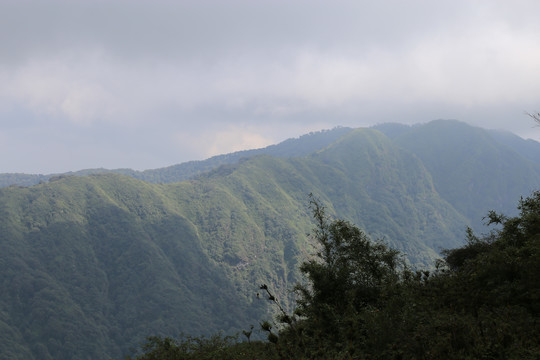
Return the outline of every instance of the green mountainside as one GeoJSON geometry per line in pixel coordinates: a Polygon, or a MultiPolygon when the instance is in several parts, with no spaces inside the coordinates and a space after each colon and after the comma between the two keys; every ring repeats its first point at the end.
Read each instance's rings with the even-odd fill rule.
{"type": "MultiPolygon", "coordinates": [[[[234,279],[226,276],[208,254],[213,249],[203,242],[198,229],[183,213],[181,199],[168,199],[176,189],[167,194],[162,187],[119,175],[103,175],[77,178],[71,177],[25,189],[6,189],[1,192],[2,213],[0,250],[1,256],[2,286],[0,331],[3,335],[0,358],[12,356],[23,359],[38,358],[107,358],[107,354],[120,357],[145,336],[154,333],[177,333],[187,330],[196,334],[223,329],[227,331],[235,330],[251,316],[249,306],[233,307],[239,298],[234,279]]],[[[221,206],[231,209],[230,199],[222,191],[221,206]]],[[[190,187],[180,192],[186,196],[194,189],[190,187]]],[[[222,219],[216,219],[210,226],[217,227],[222,219]]],[[[236,224],[231,219],[227,225],[236,224]]]]}
{"type": "MultiPolygon", "coordinates": [[[[475,230],[482,230],[482,214],[486,214],[489,210],[503,210],[510,215],[515,214],[515,208],[520,196],[526,196],[540,187],[540,162],[534,162],[534,151],[540,155],[540,144],[503,133],[473,127],[461,122],[449,120],[439,120],[423,125],[409,127],[406,131],[395,132],[394,143],[399,146],[415,154],[422,162],[431,175],[437,192],[444,199],[468,219],[475,230]]],[[[396,128],[403,128],[398,124],[396,128]]]]}
{"type": "Polygon", "coordinates": [[[493,130],[489,132],[492,137],[499,142],[509,147],[524,157],[540,165],[540,143],[536,141],[529,139],[524,141],[522,138],[512,133],[505,131],[493,130]]]}
{"type": "Polygon", "coordinates": [[[375,239],[382,239],[404,253],[412,266],[430,266],[441,250],[463,244],[466,227],[480,220],[488,206],[497,211],[507,212],[506,204],[530,193],[529,189],[540,182],[540,166],[510,147],[490,137],[489,132],[456,122],[434,122],[422,126],[406,127],[388,136],[385,129],[340,129],[311,135],[304,138],[298,156],[294,156],[294,141],[289,142],[281,154],[244,156],[183,182],[157,184],[114,173],[83,176],[57,176],[44,183],[28,187],[11,186],[0,189],[0,359],[76,359],[121,358],[148,335],[209,334],[221,330],[229,334],[257,325],[268,313],[267,303],[255,296],[262,282],[272,287],[287,309],[291,302],[293,285],[302,280],[297,266],[314,252],[315,241],[307,235],[313,227],[308,206],[308,194],[313,193],[327,208],[329,214],[355,223],[375,239]],[[453,137],[448,127],[458,129],[453,137]]]}

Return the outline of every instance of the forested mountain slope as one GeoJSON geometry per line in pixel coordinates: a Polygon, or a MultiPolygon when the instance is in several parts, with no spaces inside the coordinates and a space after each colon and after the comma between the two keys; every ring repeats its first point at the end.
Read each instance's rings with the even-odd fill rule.
{"type": "MultiPolygon", "coordinates": [[[[419,128],[405,128],[393,139],[374,129],[348,130],[333,142],[324,141],[298,157],[254,156],[218,167],[191,180],[169,184],[154,184],[117,174],[57,177],[52,181],[29,187],[7,187],[0,190],[0,358],[27,359],[67,359],[120,358],[146,336],[160,334],[174,336],[183,331],[193,334],[212,333],[221,330],[230,333],[256,325],[268,310],[265,302],[255,296],[260,283],[270,284],[286,307],[292,286],[299,280],[298,264],[314,252],[312,240],[306,235],[312,227],[307,205],[309,192],[321,199],[330,214],[355,222],[375,239],[384,238],[389,244],[405,253],[412,265],[430,265],[441,249],[462,244],[467,225],[483,216],[486,212],[466,216],[441,184],[444,179],[421,149],[431,147],[428,143],[415,149],[405,135],[416,132],[419,128]]],[[[499,143],[487,141],[489,152],[513,158],[499,162],[487,161],[485,169],[497,174],[513,171],[527,177],[500,183],[501,179],[481,178],[487,188],[496,191],[527,191],[527,187],[539,181],[535,164],[499,143]]],[[[440,158],[459,170],[464,166],[457,160],[440,158]]],[[[444,151],[433,144],[433,152],[443,155],[444,151]]],[[[471,157],[472,162],[485,157],[471,157]]]]}
{"type": "Polygon", "coordinates": [[[393,135],[394,144],[415,154],[422,162],[431,175],[437,192],[457,210],[472,222],[473,227],[480,232],[482,228],[482,220],[478,214],[486,214],[489,210],[506,211],[509,215],[515,213],[516,203],[521,196],[526,196],[540,187],[540,162],[532,161],[540,156],[540,144],[531,140],[526,141],[514,135],[472,127],[464,123],[453,120],[440,120],[425,124],[405,128],[401,125],[381,127],[381,130],[393,135]]]}
{"type": "Polygon", "coordinates": [[[540,164],[540,143],[536,141],[529,139],[525,140],[518,136],[512,133],[506,131],[496,130],[492,130],[488,132],[494,139],[503,144],[509,147],[518,153],[522,156],[536,163],[536,164],[540,164]]]}
{"type": "Polygon", "coordinates": [[[120,357],[146,333],[176,333],[188,329],[196,333],[211,329],[229,329],[228,322],[238,324],[249,315],[249,310],[228,306],[237,300],[232,280],[225,277],[206,255],[195,226],[178,211],[179,204],[169,202],[161,188],[128,177],[108,175],[76,178],[72,177],[25,189],[5,189],[0,195],[2,206],[0,238],[1,289],[0,358],[40,359],[105,358],[112,356],[120,357]]]}

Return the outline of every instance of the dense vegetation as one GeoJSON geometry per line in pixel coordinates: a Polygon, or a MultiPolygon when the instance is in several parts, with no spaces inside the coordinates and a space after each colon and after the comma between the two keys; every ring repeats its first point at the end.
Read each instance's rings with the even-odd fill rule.
{"type": "MultiPolygon", "coordinates": [[[[150,337],[137,359],[359,359],[538,359],[540,355],[540,284],[537,277],[540,272],[540,191],[519,202],[520,216],[508,217],[490,211],[487,223],[500,226],[484,237],[478,237],[469,230],[466,245],[455,249],[446,250],[435,271],[414,271],[405,266],[396,251],[381,243],[372,242],[360,229],[342,220],[328,221],[321,206],[313,201],[314,216],[317,223],[314,235],[321,245],[316,258],[302,263],[301,270],[308,279],[307,285],[297,285],[298,298],[296,310],[291,315],[282,310],[276,321],[279,330],[273,330],[271,322],[261,322],[261,329],[267,333],[269,342],[239,343],[216,336],[212,338],[173,340],[169,338],[150,337]]],[[[264,284],[261,288],[270,301],[280,306],[264,284]]]]}
{"type": "MultiPolygon", "coordinates": [[[[273,148],[277,156],[259,155],[250,157],[224,164],[187,181],[168,184],[156,184],[135,179],[131,173],[82,176],[60,175],[31,187],[12,186],[0,189],[0,359],[58,359],[121,358],[148,335],[171,336],[184,332],[195,336],[189,346],[196,346],[202,335],[210,336],[220,330],[226,335],[247,331],[262,318],[270,318],[273,310],[255,297],[260,284],[265,283],[288,314],[296,304],[290,289],[303,278],[299,267],[313,252],[316,242],[307,236],[312,226],[306,199],[309,192],[317,194],[329,215],[356,224],[373,239],[385,239],[386,244],[401,252],[408,267],[431,268],[441,249],[458,247],[462,244],[467,224],[472,226],[490,209],[516,215],[512,210],[518,197],[540,187],[539,165],[516,149],[502,144],[479,129],[473,129],[460,123],[442,121],[415,127],[372,129],[336,129],[288,141],[273,148]],[[421,145],[425,128],[434,136],[439,132],[465,139],[470,153],[458,153],[476,166],[464,165],[463,161],[448,159],[448,168],[434,162],[426,152],[450,154],[456,146],[450,141],[421,145]],[[482,183],[487,190],[484,198],[477,196],[478,186],[452,187],[444,175],[454,176],[453,172],[461,173],[460,184],[482,183]],[[473,215],[467,218],[462,205],[473,215]],[[406,140],[416,134],[416,141],[406,140]]],[[[204,341],[219,342],[225,339],[212,337],[204,341]]],[[[252,340],[262,335],[254,328],[252,340]]]]}
{"type": "Polygon", "coordinates": [[[393,138],[397,145],[414,153],[422,162],[431,175],[439,194],[470,221],[472,227],[478,231],[482,229],[481,215],[492,209],[497,209],[515,212],[515,199],[519,196],[529,194],[538,187],[533,180],[539,177],[538,163],[534,163],[540,153],[540,143],[532,141],[526,141],[512,134],[485,130],[454,121],[439,121],[407,129],[393,138]]]}

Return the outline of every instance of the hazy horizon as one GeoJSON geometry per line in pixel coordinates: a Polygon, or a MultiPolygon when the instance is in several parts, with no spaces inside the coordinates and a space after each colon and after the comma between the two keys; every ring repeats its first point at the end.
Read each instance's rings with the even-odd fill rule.
{"type": "Polygon", "coordinates": [[[540,4],[535,1],[475,1],[431,2],[426,0],[369,2],[365,1],[210,1],[129,1],[5,0],[0,5],[0,36],[3,46],[0,64],[0,147],[1,152],[0,173],[59,173],[91,168],[113,168],[152,169],[246,149],[262,147],[314,131],[340,126],[365,127],[388,122],[411,124],[452,118],[482,128],[507,130],[525,138],[540,139],[540,130],[524,112],[539,112],[540,74],[540,24],[537,20],[540,4]]]}

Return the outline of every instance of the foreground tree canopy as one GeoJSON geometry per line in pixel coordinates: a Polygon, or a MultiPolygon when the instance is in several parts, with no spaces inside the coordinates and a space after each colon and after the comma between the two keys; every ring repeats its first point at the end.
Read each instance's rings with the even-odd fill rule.
{"type": "MultiPolygon", "coordinates": [[[[261,331],[268,336],[268,342],[238,342],[226,337],[172,339],[151,337],[135,359],[366,359],[540,359],[540,326],[539,317],[540,306],[540,192],[535,192],[528,198],[520,200],[518,217],[508,217],[491,211],[486,218],[488,224],[496,227],[487,234],[478,237],[470,229],[467,233],[467,243],[462,247],[444,251],[442,259],[436,263],[434,272],[408,269],[398,252],[379,242],[373,242],[356,226],[341,220],[330,221],[324,214],[324,209],[317,201],[311,202],[316,225],[314,235],[320,246],[316,257],[300,265],[308,283],[296,287],[298,297],[296,310],[290,315],[279,307],[280,314],[274,322],[261,322],[261,331]]],[[[261,288],[265,297],[279,306],[270,289],[265,284],[261,288]]],[[[252,332],[244,332],[248,340],[252,332]]]]}

